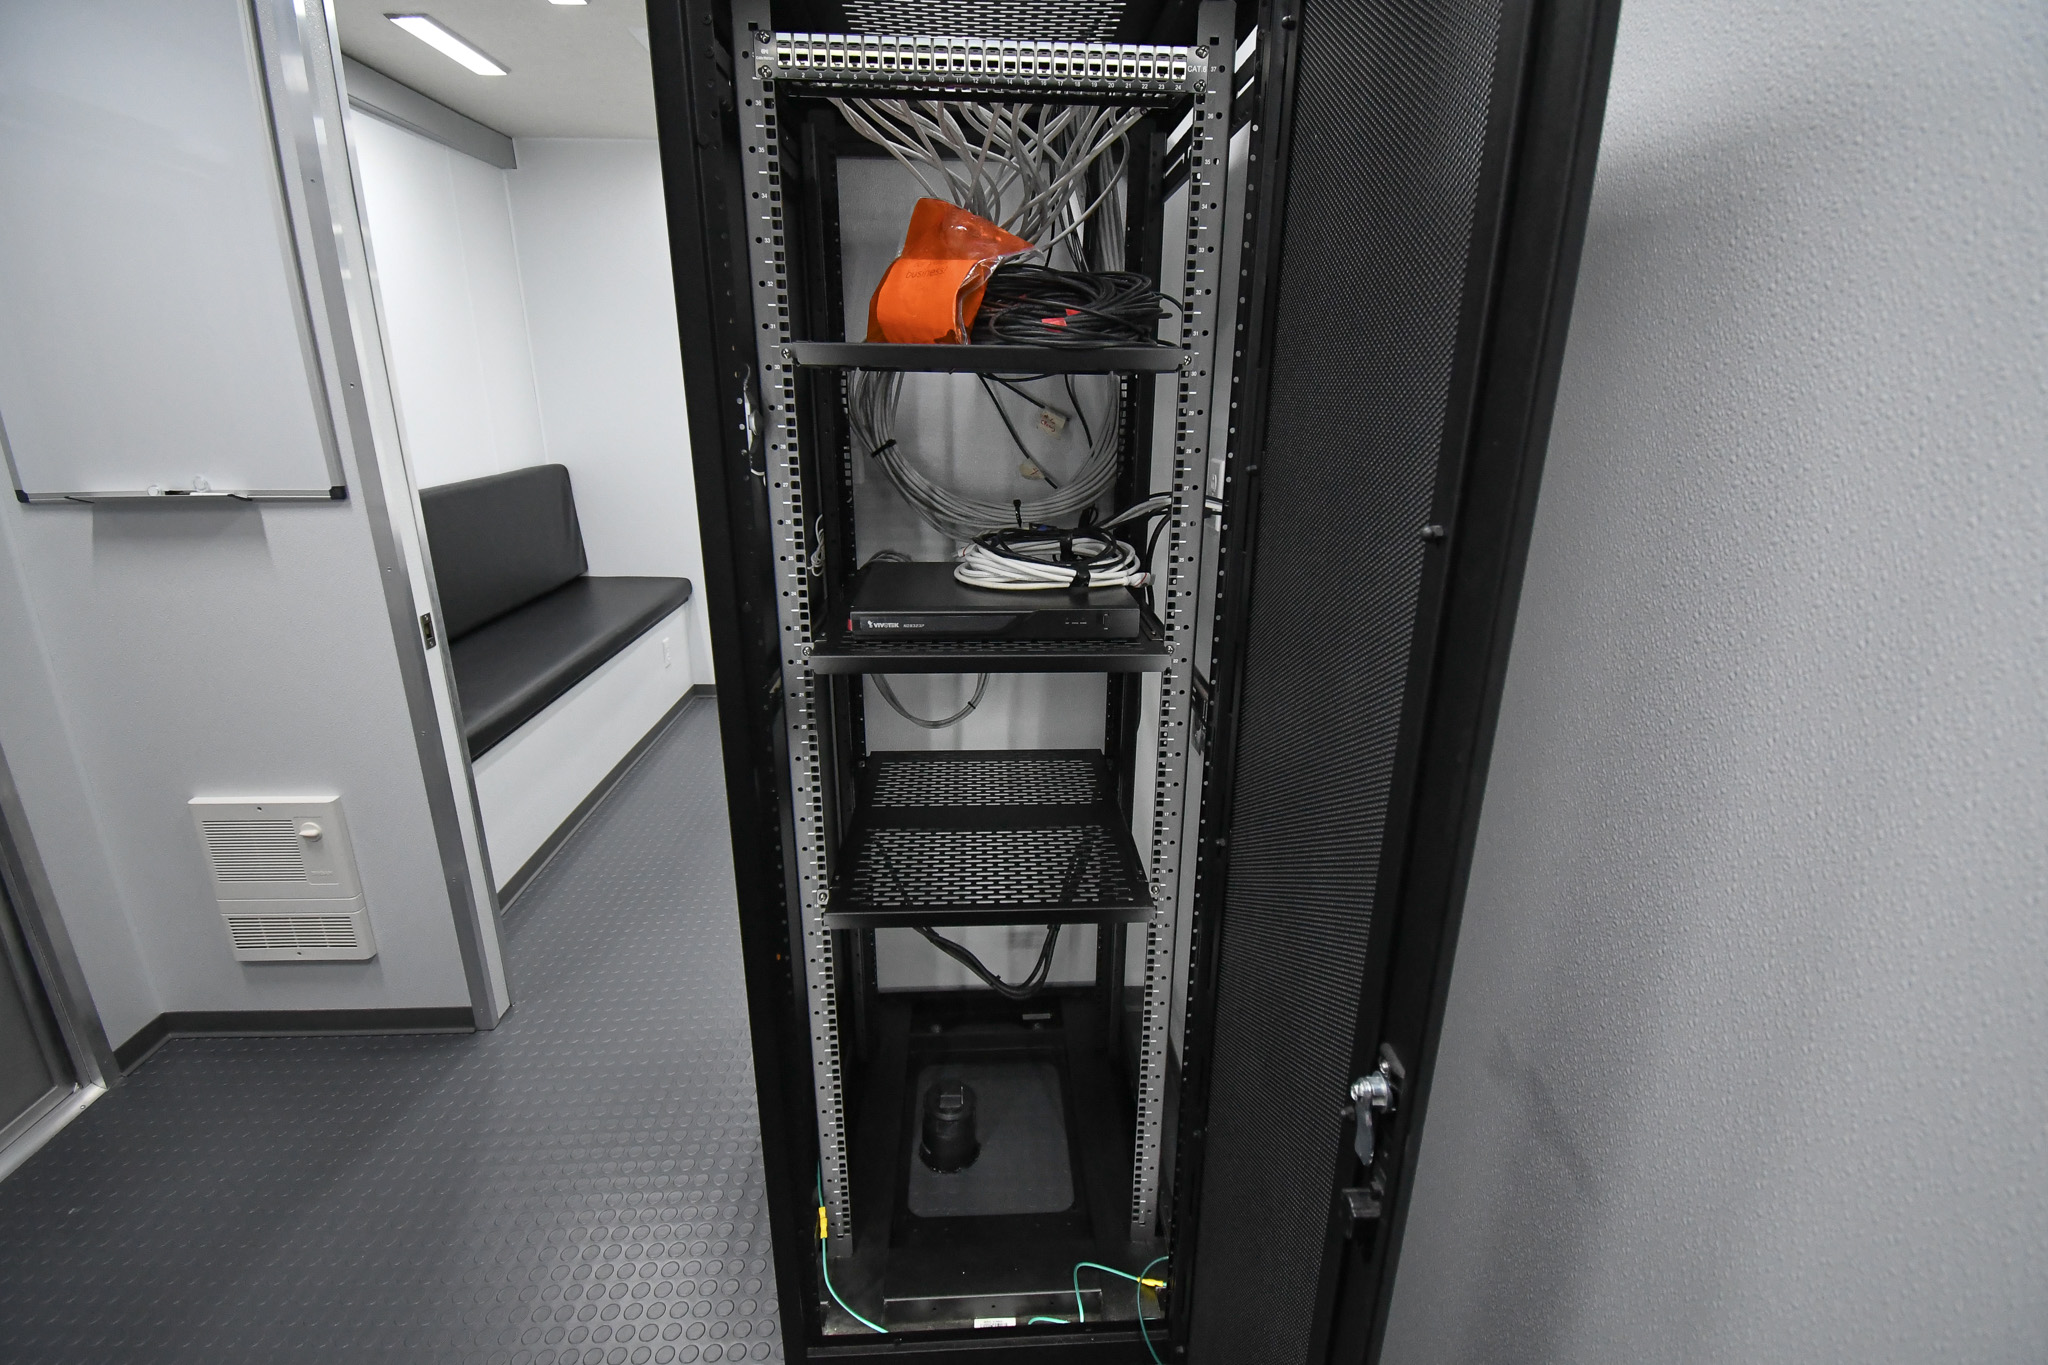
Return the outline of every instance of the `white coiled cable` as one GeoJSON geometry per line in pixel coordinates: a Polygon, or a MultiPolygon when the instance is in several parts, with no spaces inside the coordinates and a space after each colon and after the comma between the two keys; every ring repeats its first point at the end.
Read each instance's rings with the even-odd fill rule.
{"type": "Polygon", "coordinates": [[[1116,526],[1170,511],[1173,502],[1169,495],[1158,495],[1133,505],[1101,525],[1065,533],[1036,535],[1007,533],[987,535],[961,549],[954,577],[963,585],[1003,591],[1037,591],[1075,588],[1083,565],[1087,571],[1087,588],[1143,587],[1151,576],[1134,545],[1106,534],[1116,526]]]}
{"type": "Polygon", "coordinates": [[[976,542],[963,548],[953,577],[971,587],[1009,591],[1065,590],[1076,585],[1077,567],[1054,559],[1064,548],[1086,563],[1088,588],[1139,587],[1149,581],[1135,548],[1113,537],[1076,533],[1064,539],[1049,537],[1009,540],[1000,551],[976,542]]]}

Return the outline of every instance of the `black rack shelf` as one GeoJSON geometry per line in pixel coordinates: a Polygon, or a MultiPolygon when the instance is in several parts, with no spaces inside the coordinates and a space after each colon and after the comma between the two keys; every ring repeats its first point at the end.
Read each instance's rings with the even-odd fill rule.
{"type": "Polygon", "coordinates": [[[808,659],[814,672],[821,674],[1033,672],[1083,672],[1128,673],[1163,671],[1170,659],[1165,642],[1155,637],[1118,640],[1023,640],[988,638],[873,639],[853,636],[841,630],[830,634],[808,659]]]}
{"type": "Polygon", "coordinates": [[[1152,906],[1143,866],[1117,799],[1114,777],[1103,754],[1087,750],[876,752],[862,768],[856,809],[839,860],[825,921],[832,928],[965,925],[1136,922],[1148,917],[1152,906]]]}
{"type": "Polygon", "coordinates": [[[1169,660],[1161,623],[1125,588],[1096,590],[1074,598],[1063,592],[995,592],[959,584],[948,562],[872,563],[859,570],[850,588],[848,609],[834,617],[808,657],[813,670],[822,674],[1008,672],[1079,672],[1128,673],[1164,670],[1169,660]],[[1128,629],[1134,619],[1139,633],[1136,638],[1100,634],[1063,638],[1029,638],[1035,627],[1059,630],[1128,629]],[[900,628],[894,635],[874,628],[856,634],[852,627],[855,617],[884,620],[900,628]]]}
{"type": "Polygon", "coordinates": [[[1109,373],[1121,372],[1168,373],[1179,370],[1187,351],[1167,344],[1118,346],[1086,349],[1041,347],[1009,344],[925,344],[794,341],[787,347],[796,364],[803,367],[1002,374],[1109,373]]]}

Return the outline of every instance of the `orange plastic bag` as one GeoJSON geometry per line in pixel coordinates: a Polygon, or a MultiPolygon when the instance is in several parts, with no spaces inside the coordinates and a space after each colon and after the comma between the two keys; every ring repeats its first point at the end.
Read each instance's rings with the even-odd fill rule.
{"type": "Polygon", "coordinates": [[[992,223],[945,201],[924,197],[915,204],[900,256],[892,262],[871,299],[867,340],[871,342],[926,343],[965,343],[982,299],[989,273],[1003,260],[1032,249],[1029,243],[992,223]]]}

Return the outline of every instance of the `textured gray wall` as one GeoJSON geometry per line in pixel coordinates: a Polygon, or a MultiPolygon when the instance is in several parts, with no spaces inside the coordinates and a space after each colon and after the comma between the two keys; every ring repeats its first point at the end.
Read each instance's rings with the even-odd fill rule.
{"type": "Polygon", "coordinates": [[[1629,2],[1624,17],[1584,268],[1388,1341],[1387,1361],[2048,1361],[2048,640],[2048,7],[2018,2],[1942,8],[1888,0],[1629,2]]]}

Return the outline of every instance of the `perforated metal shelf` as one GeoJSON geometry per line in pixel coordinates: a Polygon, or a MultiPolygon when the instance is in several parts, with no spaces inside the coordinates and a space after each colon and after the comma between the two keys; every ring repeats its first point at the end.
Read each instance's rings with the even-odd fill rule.
{"type": "Polygon", "coordinates": [[[808,662],[820,674],[1004,672],[1161,672],[1170,659],[1165,643],[1154,635],[1134,640],[885,639],[858,637],[836,630],[815,649],[808,662]]]}
{"type": "Polygon", "coordinates": [[[796,365],[808,367],[997,374],[1111,373],[1119,372],[1170,373],[1181,368],[1188,351],[1166,344],[1116,346],[1081,349],[994,343],[947,344],[793,341],[785,348],[796,365]]]}
{"type": "Polygon", "coordinates": [[[870,756],[861,775],[857,808],[842,852],[825,921],[833,927],[1142,921],[1152,908],[1145,876],[1104,755],[1083,749],[1030,751],[886,752],[870,756]]]}

